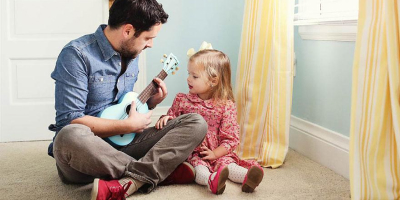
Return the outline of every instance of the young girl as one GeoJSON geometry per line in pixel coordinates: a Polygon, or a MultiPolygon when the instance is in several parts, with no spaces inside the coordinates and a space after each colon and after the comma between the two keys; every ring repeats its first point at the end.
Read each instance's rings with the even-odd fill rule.
{"type": "Polygon", "coordinates": [[[207,185],[210,190],[215,194],[222,194],[225,189],[225,183],[228,178],[232,181],[238,183],[242,183],[242,192],[253,192],[263,178],[263,171],[259,164],[255,161],[248,161],[242,160],[233,152],[239,142],[239,126],[237,122],[237,114],[231,84],[231,72],[229,59],[223,52],[216,50],[202,50],[190,57],[188,64],[188,76],[187,81],[189,89],[189,94],[185,94],[179,93],[175,98],[172,106],[166,115],[162,116],[155,125],[156,129],[161,129],[166,125],[168,121],[180,115],[188,113],[198,113],[208,122],[208,131],[205,139],[201,145],[197,147],[188,159],[189,163],[194,166],[196,174],[195,182],[201,185],[207,185]]]}

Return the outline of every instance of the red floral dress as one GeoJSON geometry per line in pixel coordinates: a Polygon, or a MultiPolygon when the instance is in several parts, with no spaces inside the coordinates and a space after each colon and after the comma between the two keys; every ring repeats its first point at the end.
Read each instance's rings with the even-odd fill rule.
{"type": "Polygon", "coordinates": [[[236,163],[242,167],[249,168],[254,165],[260,166],[255,160],[242,160],[233,152],[239,143],[239,126],[237,122],[237,113],[235,103],[231,101],[227,101],[224,105],[214,105],[212,99],[208,100],[203,100],[194,94],[186,94],[180,93],[177,94],[171,107],[168,111],[167,115],[171,116],[174,118],[183,114],[192,113],[198,113],[205,119],[208,125],[208,131],[203,143],[195,149],[193,153],[188,157],[188,162],[195,167],[201,165],[208,167],[211,172],[217,171],[220,166],[224,166],[232,163],[236,163]],[[200,155],[202,145],[206,146],[211,150],[213,150],[220,146],[224,146],[229,153],[226,155],[212,161],[202,159],[200,155]]]}

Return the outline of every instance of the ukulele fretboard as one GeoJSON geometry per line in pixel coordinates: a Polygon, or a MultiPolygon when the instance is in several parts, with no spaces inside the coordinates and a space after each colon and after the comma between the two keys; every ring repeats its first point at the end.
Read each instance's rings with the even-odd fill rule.
{"type": "MultiPolygon", "coordinates": [[[[154,94],[157,92],[158,85],[154,81],[150,81],[152,82],[139,94],[138,99],[142,104],[146,103],[149,98],[154,94]]],[[[161,72],[155,77],[161,78],[159,79],[163,80],[169,75],[163,70],[161,70],[161,72]]]]}

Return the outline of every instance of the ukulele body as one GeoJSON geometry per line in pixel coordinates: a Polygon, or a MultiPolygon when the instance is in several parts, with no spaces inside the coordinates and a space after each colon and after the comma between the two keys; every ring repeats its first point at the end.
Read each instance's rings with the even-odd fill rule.
{"type": "MultiPolygon", "coordinates": [[[[134,92],[129,92],[119,99],[118,104],[108,107],[98,114],[98,117],[107,119],[122,120],[128,118],[129,114],[129,112],[132,101],[135,101],[136,105],[136,108],[137,112],[142,113],[146,113],[149,111],[148,106],[145,102],[144,104],[138,100],[138,94],[134,92]]],[[[124,146],[132,142],[135,136],[135,133],[129,133],[127,134],[117,135],[106,138],[103,139],[113,146],[124,146]]]]}

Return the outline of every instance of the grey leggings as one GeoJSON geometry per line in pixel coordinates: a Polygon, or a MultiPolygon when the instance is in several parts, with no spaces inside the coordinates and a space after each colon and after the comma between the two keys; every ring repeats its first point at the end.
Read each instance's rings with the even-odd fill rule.
{"type": "Polygon", "coordinates": [[[137,134],[134,140],[128,145],[122,148],[116,149],[99,137],[94,135],[88,126],[74,124],[64,127],[57,135],[54,142],[54,155],[59,175],[62,181],[66,183],[92,183],[94,178],[111,179],[118,179],[124,176],[129,176],[146,183],[142,190],[149,193],[159,183],[165,179],[176,167],[186,159],[197,146],[201,144],[207,132],[207,124],[203,118],[197,114],[184,114],[168,122],[166,126],[160,130],[155,129],[154,127],[148,128],[142,133],[137,134]]]}

